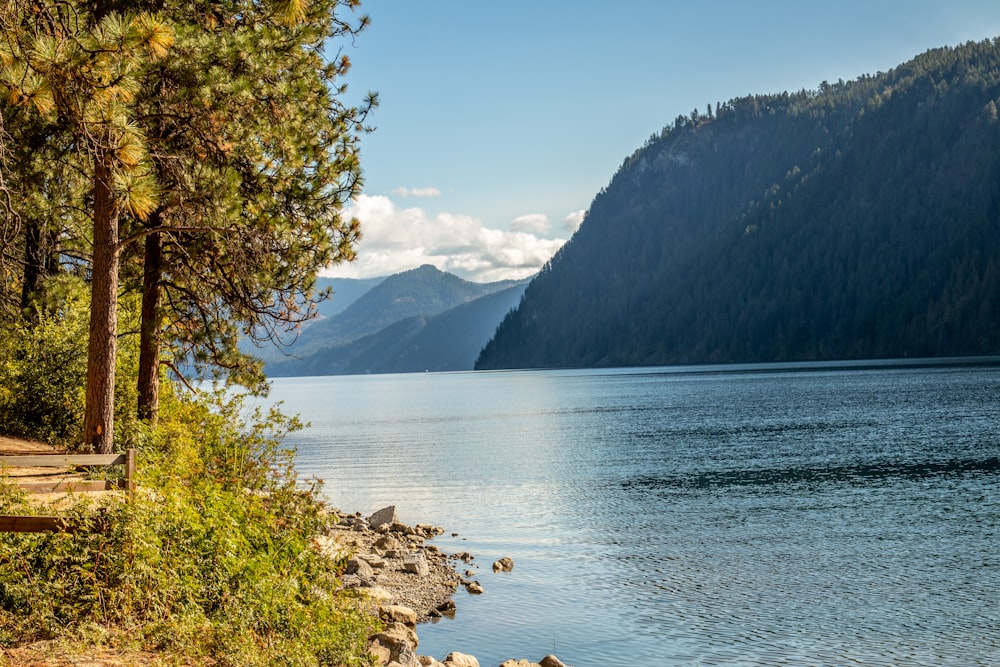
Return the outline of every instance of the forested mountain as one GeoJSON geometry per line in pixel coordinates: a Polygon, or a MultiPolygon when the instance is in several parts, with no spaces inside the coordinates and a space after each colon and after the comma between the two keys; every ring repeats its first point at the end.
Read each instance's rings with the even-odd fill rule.
{"type": "Polygon", "coordinates": [[[515,307],[527,281],[503,281],[485,284],[467,281],[429,265],[382,279],[340,313],[305,328],[296,342],[280,357],[274,350],[265,356],[267,374],[271,376],[312,375],[375,372],[403,372],[413,370],[471,370],[476,357],[506,313],[515,307]]]}
{"type": "Polygon", "coordinates": [[[422,316],[410,317],[389,325],[378,332],[344,344],[325,348],[300,360],[290,360],[268,367],[271,375],[319,375],[471,370],[484,345],[488,342],[502,318],[517,305],[526,285],[524,282],[495,293],[486,295],[432,317],[422,316]]]}
{"type": "Polygon", "coordinates": [[[317,304],[317,310],[320,317],[326,319],[342,312],[366,293],[386,279],[384,277],[361,279],[339,278],[318,278],[316,285],[317,290],[330,289],[330,298],[323,300],[317,304]]]}
{"type": "Polygon", "coordinates": [[[678,119],[629,157],[592,203],[581,228],[527,288],[519,308],[505,319],[477,362],[477,368],[564,367],[956,355],[1000,353],[1000,39],[930,51],[891,71],[792,94],[743,97],[678,119]]]}

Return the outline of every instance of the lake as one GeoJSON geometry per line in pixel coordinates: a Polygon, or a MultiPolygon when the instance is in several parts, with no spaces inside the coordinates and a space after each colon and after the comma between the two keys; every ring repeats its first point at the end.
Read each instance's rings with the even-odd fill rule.
{"type": "Polygon", "coordinates": [[[434,540],[444,551],[472,551],[485,593],[477,597],[458,590],[456,618],[421,626],[419,652],[441,659],[452,649],[473,654],[487,667],[511,657],[537,660],[551,652],[575,667],[666,665],[998,665],[1000,655],[1000,361],[843,363],[284,378],[275,380],[271,397],[312,424],[291,437],[303,475],[320,477],[334,506],[366,514],[395,503],[404,523],[436,523],[457,534],[434,540]],[[489,565],[504,555],[515,559],[513,572],[493,574],[489,565]]]}

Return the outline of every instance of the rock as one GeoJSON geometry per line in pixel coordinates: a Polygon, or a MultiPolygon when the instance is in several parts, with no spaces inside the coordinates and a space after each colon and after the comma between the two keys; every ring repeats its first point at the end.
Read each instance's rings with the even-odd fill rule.
{"type": "Polygon", "coordinates": [[[389,531],[409,536],[410,535],[416,535],[416,530],[412,527],[402,523],[398,521],[393,521],[390,525],[389,531]]]}
{"type": "Polygon", "coordinates": [[[508,557],[504,557],[497,561],[492,564],[492,568],[494,572],[504,571],[505,572],[511,572],[514,566],[514,562],[512,558],[508,557]]]}
{"type": "Polygon", "coordinates": [[[567,667],[559,658],[551,654],[544,657],[540,662],[540,667],[567,667]]]}
{"type": "Polygon", "coordinates": [[[376,540],[373,544],[374,547],[383,551],[390,551],[399,549],[401,544],[393,537],[389,535],[383,535],[376,540]]]}
{"type": "Polygon", "coordinates": [[[473,570],[466,570],[464,575],[468,578],[470,578],[476,575],[476,572],[473,570]]]}
{"type": "Polygon", "coordinates": [[[394,622],[389,624],[384,630],[373,637],[393,650],[393,659],[398,659],[398,652],[397,647],[404,644],[408,646],[412,649],[416,648],[418,644],[418,639],[416,631],[412,628],[402,623],[394,622]]]}
{"type": "Polygon", "coordinates": [[[371,588],[366,588],[364,592],[373,600],[380,603],[386,603],[394,598],[394,596],[392,592],[380,587],[369,587],[371,588]]]}
{"type": "Polygon", "coordinates": [[[368,642],[367,650],[375,659],[375,664],[380,665],[387,665],[392,659],[392,653],[391,648],[376,639],[373,639],[368,642]]]}
{"type": "Polygon", "coordinates": [[[374,577],[374,573],[370,564],[364,560],[359,558],[351,558],[347,560],[346,571],[347,575],[355,575],[359,577],[362,582],[370,580],[374,577]]]}
{"type": "Polygon", "coordinates": [[[436,607],[434,611],[447,615],[454,615],[456,608],[456,604],[452,599],[448,599],[436,607]]]}
{"type": "Polygon", "coordinates": [[[386,566],[386,560],[375,554],[361,554],[357,557],[365,561],[374,569],[384,569],[386,566]]]}
{"type": "Polygon", "coordinates": [[[439,526],[435,526],[427,524],[423,524],[417,523],[415,528],[418,533],[428,538],[434,537],[442,534],[445,532],[443,528],[439,526]]]}
{"type": "Polygon", "coordinates": [[[473,561],[473,555],[468,552],[457,552],[451,556],[451,558],[462,561],[467,563],[473,561]]]}
{"type": "Polygon", "coordinates": [[[499,667],[540,667],[539,663],[533,663],[525,659],[510,659],[501,663],[499,667]]]}
{"type": "Polygon", "coordinates": [[[412,628],[416,628],[417,618],[416,612],[408,607],[400,605],[390,605],[380,608],[380,616],[383,621],[394,623],[401,623],[412,628]]]}
{"type": "Polygon", "coordinates": [[[425,555],[422,553],[416,553],[405,556],[403,564],[405,571],[422,576],[427,576],[429,573],[429,567],[425,555]]]}
{"type": "Polygon", "coordinates": [[[479,661],[473,656],[457,652],[450,652],[445,658],[444,663],[446,667],[480,667],[479,661]]]}
{"type": "Polygon", "coordinates": [[[418,655],[417,657],[418,661],[422,667],[444,667],[443,663],[439,662],[431,656],[426,656],[418,655]]]}
{"type": "Polygon", "coordinates": [[[468,593],[473,594],[480,594],[484,593],[484,590],[480,583],[476,581],[465,582],[465,586],[468,593]]]}
{"type": "Polygon", "coordinates": [[[396,514],[396,509],[394,505],[383,508],[377,511],[369,517],[368,522],[372,529],[378,530],[382,526],[387,524],[390,525],[398,522],[398,518],[396,514]]]}

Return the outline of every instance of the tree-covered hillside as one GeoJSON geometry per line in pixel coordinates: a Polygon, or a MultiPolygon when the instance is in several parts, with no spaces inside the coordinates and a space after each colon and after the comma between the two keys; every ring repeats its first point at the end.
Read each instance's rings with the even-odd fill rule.
{"type": "Polygon", "coordinates": [[[1000,39],[931,51],[891,71],[797,93],[739,98],[676,120],[625,161],[607,188],[596,196],[579,231],[529,286],[518,309],[505,319],[477,362],[477,368],[635,365],[983,354],[1000,352],[1000,39]]]}
{"type": "Polygon", "coordinates": [[[526,281],[502,281],[491,283],[472,283],[428,264],[381,280],[341,312],[306,328],[286,350],[265,349],[258,352],[265,359],[268,376],[279,376],[401,372],[432,370],[471,370],[476,357],[506,313],[515,307],[526,281]]]}

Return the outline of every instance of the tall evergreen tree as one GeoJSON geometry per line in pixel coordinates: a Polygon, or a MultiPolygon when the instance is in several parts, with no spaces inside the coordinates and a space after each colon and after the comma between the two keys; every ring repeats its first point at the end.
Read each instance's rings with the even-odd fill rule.
{"type": "MultiPolygon", "coordinates": [[[[253,378],[254,365],[239,353],[235,343],[241,330],[260,337],[310,316],[317,270],[351,255],[359,232],[356,220],[343,221],[340,208],[361,186],[357,144],[373,95],[357,108],[339,102],[344,90],[334,84],[350,64],[345,56],[325,63],[322,51],[328,40],[354,34],[368,23],[364,17],[353,23],[341,19],[340,9],[356,10],[357,0],[174,3],[163,0],[145,3],[11,1],[0,10],[4,39],[0,52],[0,82],[8,101],[3,121],[16,119],[8,110],[30,111],[67,137],[71,155],[82,160],[91,185],[86,200],[73,202],[89,207],[90,268],[92,301],[84,443],[98,451],[110,451],[113,436],[114,372],[117,333],[116,306],[120,285],[143,290],[139,414],[155,419],[162,336],[198,361],[224,366],[253,378]]],[[[24,209],[8,198],[8,220],[23,220],[24,209]]],[[[27,249],[29,234],[17,236],[27,249]]],[[[8,159],[3,174],[12,173],[8,159]]]]}
{"type": "Polygon", "coordinates": [[[145,67],[166,54],[173,41],[173,31],[150,12],[128,15],[108,11],[100,2],[95,7],[76,2],[14,2],[6,3],[3,15],[4,41],[0,59],[0,84],[6,89],[10,103],[31,109],[46,121],[58,123],[71,137],[76,154],[85,157],[91,183],[91,315],[88,346],[88,370],[83,438],[86,445],[99,452],[111,451],[114,423],[114,372],[116,355],[118,278],[122,247],[119,242],[119,218],[125,213],[144,220],[156,205],[156,191],[143,132],[135,123],[132,109],[145,67]]]}
{"type": "Polygon", "coordinates": [[[358,3],[332,0],[300,5],[237,2],[209,5],[210,11],[191,18],[184,7],[177,7],[175,56],[160,62],[152,71],[137,121],[148,129],[163,195],[160,206],[138,235],[144,235],[143,312],[138,411],[143,418],[155,419],[157,371],[160,363],[161,336],[185,359],[226,372],[247,384],[262,381],[259,363],[239,351],[239,337],[268,338],[313,316],[317,269],[353,256],[353,244],[359,234],[357,222],[341,218],[342,205],[360,189],[358,141],[375,98],[371,94],[359,107],[344,105],[339,81],[351,63],[345,56],[322,60],[324,46],[366,28],[366,16],[350,22],[340,16],[341,9],[355,10],[358,3]]]}

